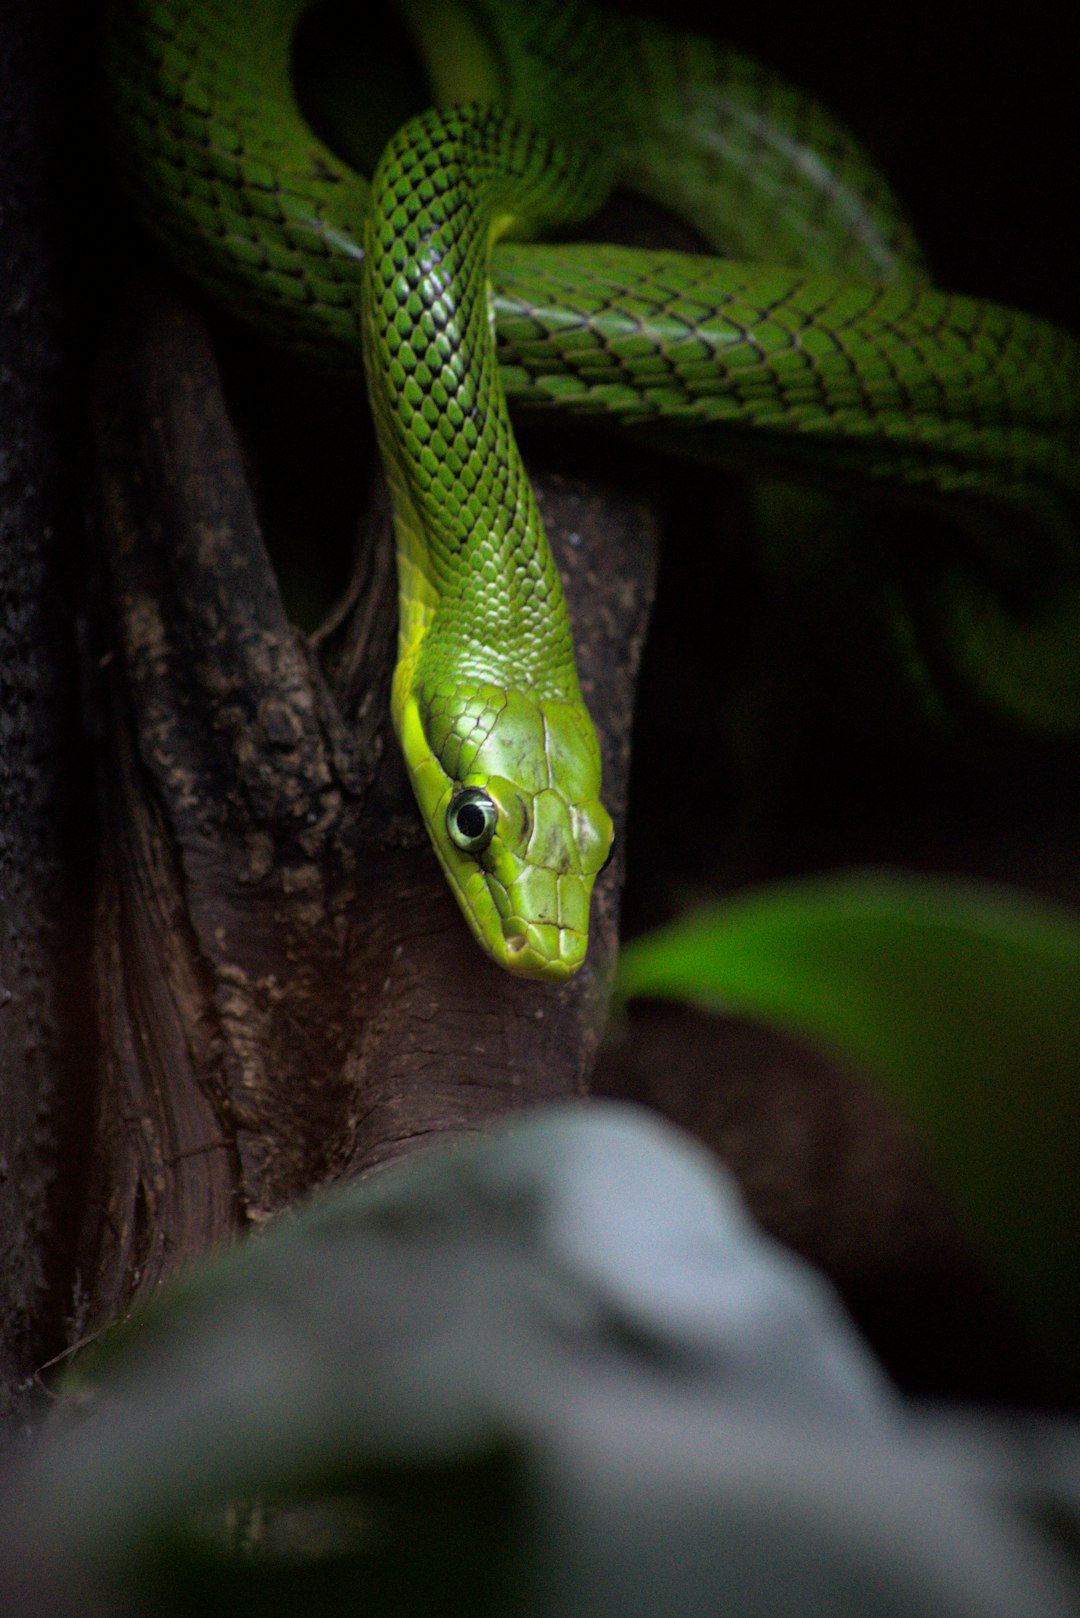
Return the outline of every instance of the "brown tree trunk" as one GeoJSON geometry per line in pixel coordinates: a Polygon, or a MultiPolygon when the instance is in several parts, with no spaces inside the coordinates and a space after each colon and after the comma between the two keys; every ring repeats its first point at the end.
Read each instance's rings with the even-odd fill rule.
{"type": "Polygon", "coordinates": [[[68,87],[64,55],[56,46],[67,22],[66,7],[51,0],[11,0],[0,19],[0,1422],[23,1406],[33,1368],[58,1345],[68,1284],[66,1235],[79,1191],[77,1140],[93,1085],[93,1061],[86,1020],[86,932],[78,872],[86,869],[72,834],[77,815],[82,823],[81,848],[91,847],[89,798],[84,798],[74,630],[74,568],[81,540],[77,494],[72,365],[64,358],[68,316],[61,230],[64,151],[56,114],[68,87]]]}
{"type": "MultiPolygon", "coordinates": [[[[256,516],[243,452],[225,405],[213,347],[198,313],[180,296],[156,284],[132,294],[105,342],[94,398],[105,643],[100,660],[107,744],[103,754],[104,857],[95,954],[104,1065],[81,1269],[94,1278],[87,1319],[107,1318],[206,1248],[336,1178],[364,1173],[422,1143],[483,1127],[512,1109],[583,1092],[604,1019],[605,987],[615,948],[618,862],[599,883],[588,966],[564,989],[517,981],[488,962],[468,935],[422,830],[387,717],[396,621],[391,535],[381,484],[372,500],[348,597],[329,625],[311,640],[289,624],[256,516]]],[[[606,800],[618,821],[625,805],[633,683],[651,594],[655,523],[647,507],[603,476],[584,481],[561,473],[555,455],[530,469],[566,584],[584,689],[603,738],[606,800]]]]}

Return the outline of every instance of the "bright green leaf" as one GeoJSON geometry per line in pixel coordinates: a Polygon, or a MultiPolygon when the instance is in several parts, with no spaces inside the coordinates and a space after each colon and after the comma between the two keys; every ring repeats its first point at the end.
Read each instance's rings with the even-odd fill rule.
{"type": "Polygon", "coordinates": [[[621,954],[617,986],[622,997],[649,995],[680,999],[781,1025],[879,1073],[930,1142],[941,1174],[985,1254],[1074,1386],[1080,1379],[1080,1105],[1080,925],[1074,916],[1004,890],[947,880],[916,879],[870,871],[756,891],[631,942],[621,954]]]}

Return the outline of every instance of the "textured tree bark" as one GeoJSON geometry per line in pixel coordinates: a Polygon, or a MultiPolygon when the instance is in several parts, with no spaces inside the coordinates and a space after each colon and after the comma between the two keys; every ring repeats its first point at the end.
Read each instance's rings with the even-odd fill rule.
{"type": "Polygon", "coordinates": [[[63,355],[68,306],[62,268],[60,150],[52,97],[65,75],[65,60],[53,47],[66,22],[66,6],[47,0],[6,5],[0,29],[0,1421],[22,1407],[33,1368],[57,1345],[63,1312],[62,1251],[79,1179],[77,1155],[70,1151],[94,1077],[85,1017],[85,933],[76,877],[78,858],[72,834],[81,779],[74,623],[73,565],[80,538],[73,443],[72,368],[63,355]]]}
{"type": "MultiPolygon", "coordinates": [[[[239,442],[224,404],[214,351],[199,316],[176,294],[154,287],[128,299],[102,356],[94,403],[107,644],[102,647],[104,864],[95,956],[105,1064],[81,1267],[94,1280],[87,1318],[105,1319],[206,1248],[335,1178],[362,1174],[412,1148],[454,1132],[476,1130],[519,1106],[583,1092],[604,1017],[605,984],[615,945],[618,862],[600,882],[588,966],[564,989],[516,981],[489,963],[468,936],[417,817],[387,717],[396,623],[392,548],[384,496],[374,495],[347,600],[311,641],[289,623],[263,541],[239,442]]],[[[559,473],[555,457],[530,469],[566,582],[584,689],[602,734],[607,801],[618,821],[625,805],[633,683],[652,589],[655,524],[647,506],[603,476],[585,482],[559,473]]]]}

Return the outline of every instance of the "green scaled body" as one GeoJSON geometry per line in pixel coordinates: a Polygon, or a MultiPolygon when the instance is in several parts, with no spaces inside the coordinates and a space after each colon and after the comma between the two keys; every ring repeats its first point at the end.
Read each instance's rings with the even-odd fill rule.
{"type": "Polygon", "coordinates": [[[472,103],[413,119],[392,141],[375,174],[364,242],[365,357],[369,392],[393,499],[400,577],[399,656],[393,684],[393,715],[416,794],[444,869],[474,930],[501,965],[558,982],[585,959],[591,886],[610,849],[612,827],[601,802],[599,748],[578,685],[569,623],[561,583],[511,431],[491,340],[488,309],[488,258],[495,231],[574,224],[601,201],[606,175],[584,155],[561,147],[498,109],[472,103]],[[467,819],[488,810],[490,837],[460,830],[456,818],[463,803],[467,819]]]}
{"type": "Polygon", "coordinates": [[[559,982],[584,958],[591,886],[610,845],[594,730],[579,692],[563,595],[512,435],[506,407],[611,425],[654,446],[752,473],[896,499],[950,516],[962,535],[955,566],[944,567],[920,632],[964,699],[1041,735],[1063,735],[1080,726],[1079,349],[1049,323],[930,288],[908,222],[872,164],[828,114],[770,73],[705,41],[556,0],[401,0],[441,110],[416,117],[392,140],[370,187],[307,127],[291,84],[292,37],[311,0],[114,0],[107,27],[108,92],[126,185],[151,231],[220,304],[289,348],[354,372],[363,363],[394,502],[400,582],[400,637],[393,717],[433,844],[477,940],[504,967],[559,982]],[[680,211],[722,258],[531,242],[581,222],[617,181],[680,211]]]}

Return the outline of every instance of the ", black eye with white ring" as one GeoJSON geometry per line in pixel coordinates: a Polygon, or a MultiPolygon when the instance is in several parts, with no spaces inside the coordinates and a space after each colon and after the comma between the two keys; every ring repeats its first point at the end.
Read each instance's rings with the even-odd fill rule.
{"type": "Polygon", "coordinates": [[[447,811],[447,830],[452,842],[462,851],[475,854],[487,848],[493,838],[498,818],[498,811],[495,802],[487,792],[478,788],[462,788],[453,795],[447,811]]]}

